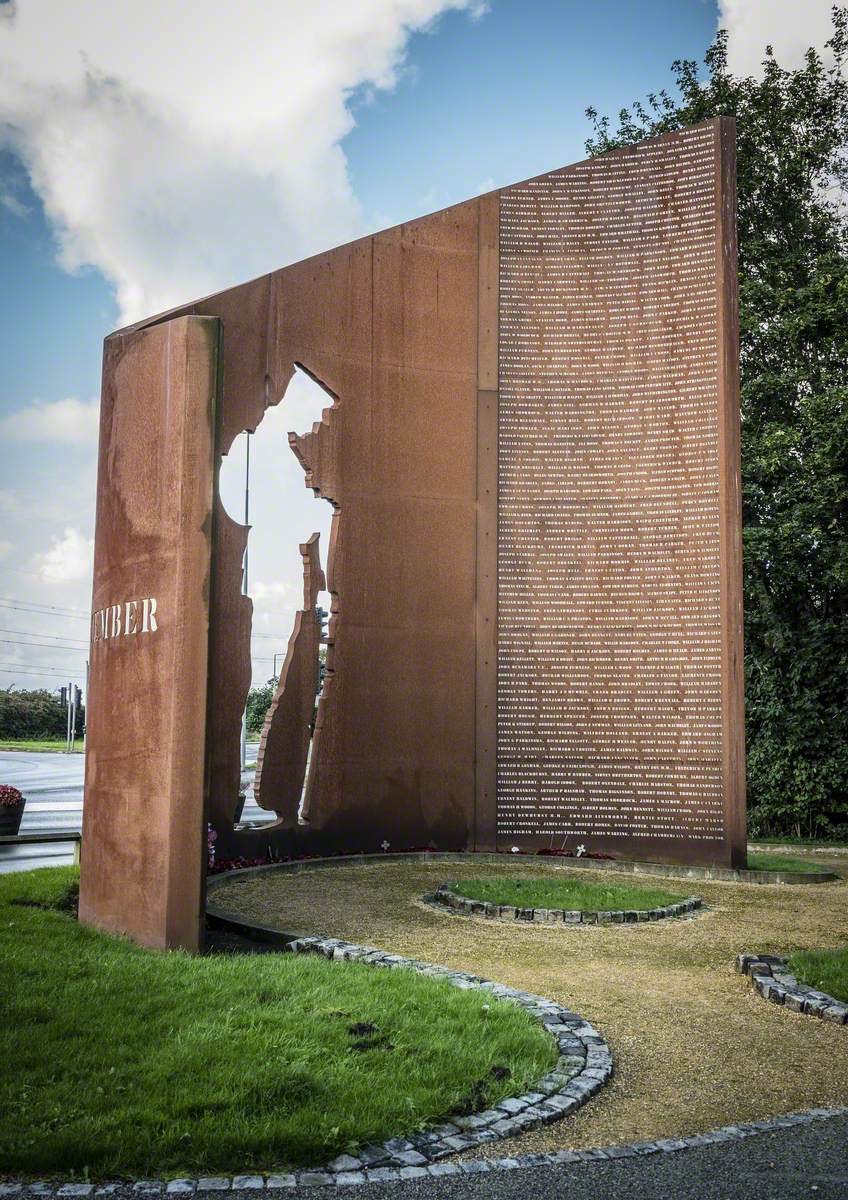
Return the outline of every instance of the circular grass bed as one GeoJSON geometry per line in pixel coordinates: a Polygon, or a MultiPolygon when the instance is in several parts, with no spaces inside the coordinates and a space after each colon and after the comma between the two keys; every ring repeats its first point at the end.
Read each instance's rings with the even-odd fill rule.
{"type": "Polygon", "coordinates": [[[790,856],[775,852],[749,852],[747,856],[747,869],[752,870],[803,873],[818,873],[822,871],[821,865],[814,861],[790,856]]]}
{"type": "Polygon", "coordinates": [[[824,993],[843,1003],[848,1003],[848,946],[832,950],[812,950],[797,952],[789,957],[790,968],[799,981],[824,993]]]}
{"type": "Polygon", "coordinates": [[[644,911],[663,907],[685,899],[685,895],[653,887],[630,884],[594,883],[570,878],[493,876],[489,877],[465,879],[451,884],[451,891],[466,898],[483,902],[519,908],[548,909],[588,912],[624,910],[644,911]]]}
{"type": "Polygon", "coordinates": [[[4,1016],[0,1029],[0,1174],[44,1175],[73,1172],[101,1176],[197,1175],[318,1165],[357,1146],[407,1134],[458,1110],[489,1106],[524,1090],[553,1066],[558,1052],[551,1036],[516,1005],[404,970],[385,971],[317,957],[273,954],[194,957],[180,952],[154,953],[80,925],[68,910],[68,898],[77,884],[76,868],[53,868],[0,877],[0,957],[4,1016]]]}
{"type": "MultiPolygon", "coordinates": [[[[710,912],[704,920],[664,920],[640,928],[614,923],[594,927],[591,936],[563,936],[562,927],[490,920],[451,920],[420,899],[446,879],[454,882],[483,876],[572,878],[579,873],[570,866],[516,855],[492,863],[461,859],[340,862],[305,870],[297,865],[222,878],[211,893],[216,910],[297,935],[333,936],[466,971],[550,998],[577,1012],[602,1031],[615,1056],[616,1073],[591,1102],[564,1120],[481,1150],[497,1158],[536,1151],[569,1150],[693,1135],[726,1125],[750,1122],[808,1108],[848,1104],[848,1028],[798,1017],[782,1007],[764,1003],[732,968],[737,955],[757,947],[775,954],[845,945],[848,878],[820,887],[752,886],[746,882],[699,880],[696,889],[710,912]]],[[[634,878],[583,868],[578,877],[604,885],[634,878]]],[[[672,889],[692,888],[692,881],[652,877],[649,882],[672,889]]]]}

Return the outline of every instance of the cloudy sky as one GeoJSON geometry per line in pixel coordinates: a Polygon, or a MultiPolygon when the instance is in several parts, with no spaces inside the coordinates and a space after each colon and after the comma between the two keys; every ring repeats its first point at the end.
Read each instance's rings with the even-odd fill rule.
{"type": "MultiPolygon", "coordinates": [[[[242,0],[147,0],[0,0],[0,685],[57,687],[62,677],[84,681],[96,476],[97,411],[102,338],[119,325],[272,269],[340,242],[584,157],[587,104],[611,114],[637,96],[669,84],[673,59],[702,56],[720,22],[729,29],[733,69],[755,72],[767,41],[787,66],[828,35],[830,0],[545,0],[242,0]]],[[[254,681],[271,674],[274,654],[284,650],[301,592],[298,542],[327,525],[326,505],[312,499],[284,437],[287,429],[306,430],[323,402],[305,378],[296,380],[252,448],[252,513],[285,504],[287,524],[257,520],[250,547],[250,588],[255,600],[254,681]]],[[[228,466],[226,503],[240,517],[243,462],[237,447],[228,466]]]]}

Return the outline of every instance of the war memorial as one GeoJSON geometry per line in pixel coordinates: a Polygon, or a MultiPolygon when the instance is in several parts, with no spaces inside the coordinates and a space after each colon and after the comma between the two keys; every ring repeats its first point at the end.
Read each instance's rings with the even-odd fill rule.
{"type": "Polygon", "coordinates": [[[394,847],[493,852],[555,848],[570,839],[617,858],[688,864],[745,865],[745,802],[734,122],[723,117],[510,186],[349,244],[122,330],[106,339],[103,366],[80,918],[153,947],[200,946],[207,822],[231,847],[266,847],[289,856],[376,850],[385,839],[394,847]],[[305,592],[260,747],[254,794],[279,819],[261,832],[234,829],[241,771],[240,726],[250,681],[251,602],[241,587],[248,528],[228,516],[217,492],[220,464],[240,432],[257,429],[268,407],[281,403],[297,366],[328,393],[322,421],[289,437],[309,488],[334,507],[329,547],[279,517],[281,539],[302,546],[305,592]],[[332,598],[324,679],[315,716],[321,630],[314,611],[324,580],[332,598]]]}

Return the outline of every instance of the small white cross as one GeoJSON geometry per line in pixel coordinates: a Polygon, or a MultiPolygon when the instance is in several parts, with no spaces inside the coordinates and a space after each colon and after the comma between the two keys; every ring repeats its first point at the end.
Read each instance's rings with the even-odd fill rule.
{"type": "Polygon", "coordinates": [[[387,852],[390,847],[390,844],[388,840],[384,839],[382,843],[381,842],[381,847],[384,852],[387,852]]]}

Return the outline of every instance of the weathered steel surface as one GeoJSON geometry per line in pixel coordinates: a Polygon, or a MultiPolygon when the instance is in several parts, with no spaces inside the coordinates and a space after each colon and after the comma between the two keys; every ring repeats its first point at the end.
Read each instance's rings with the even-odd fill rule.
{"type": "Polygon", "coordinates": [[[254,783],[254,798],[260,806],[277,812],[284,826],[291,827],[297,823],[298,811],[303,790],[319,681],[319,649],[321,642],[321,628],[316,612],[318,594],[325,586],[324,574],[320,565],[318,533],[299,546],[303,561],[304,596],[302,609],[296,613],[294,627],[273,699],[267,712],[260,739],[254,783]]]}
{"type": "MultiPolygon", "coordinates": [[[[262,803],[286,815],[274,834],[232,834],[239,780],[239,722],[250,676],[250,601],[240,595],[246,529],[227,517],[216,495],[212,536],[206,794],[222,854],[259,852],[271,836],[285,852],[429,845],[443,848],[559,845],[565,837],[624,854],[684,861],[731,862],[744,852],[744,741],[741,680],[741,596],[733,124],[723,119],[552,173],[316,256],[179,311],[221,318],[223,333],[221,391],[215,424],[214,473],[239,431],[256,428],[268,406],[280,402],[297,363],[328,391],[328,408],[313,430],[292,439],[307,483],[335,509],[326,571],[331,600],[326,667],[304,796],[308,827],[293,826],[295,784],[274,796],[266,760],[260,781],[262,803]]],[[[155,329],[176,313],[137,326],[155,329]]],[[[109,350],[104,387],[113,387],[109,350]]]]}
{"type": "Polygon", "coordinates": [[[212,496],[213,422],[219,323],[212,318],[185,317],[106,341],[101,414],[93,601],[95,616],[91,645],[79,919],[100,928],[129,934],[146,946],[197,949],[200,943],[205,851],[203,788],[212,496]],[[105,629],[97,614],[111,614],[105,629]]]}
{"type": "Polygon", "coordinates": [[[566,842],[633,856],[721,862],[744,857],[744,735],[741,706],[741,585],[739,555],[738,420],[735,325],[731,122],[715,121],[535,179],[501,192],[500,310],[498,824],[500,842],[559,846],[566,842]]]}
{"type": "Polygon", "coordinates": [[[475,635],[476,662],[475,703],[475,817],[473,849],[494,850],[496,846],[497,734],[497,600],[498,410],[499,196],[494,193],[481,198],[479,206],[478,239],[478,350],[477,443],[476,451],[477,473],[475,635]]]}

